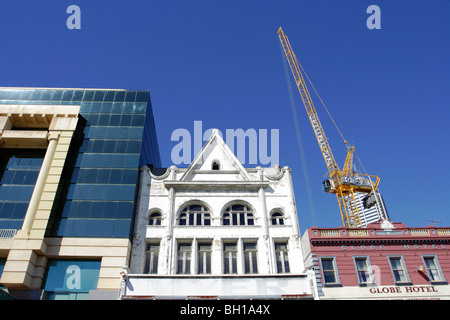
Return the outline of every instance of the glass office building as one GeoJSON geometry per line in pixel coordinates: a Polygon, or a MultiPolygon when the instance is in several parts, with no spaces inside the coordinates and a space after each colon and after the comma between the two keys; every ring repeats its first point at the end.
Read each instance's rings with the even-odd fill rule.
{"type": "Polygon", "coordinates": [[[134,220],[134,207],[139,185],[139,171],[142,166],[161,167],[157,138],[149,92],[118,89],[21,88],[0,88],[0,299],[13,297],[19,299],[116,299],[120,285],[120,270],[128,264],[134,220]]]}
{"type": "MultiPolygon", "coordinates": [[[[146,165],[161,166],[149,91],[65,89],[5,89],[0,91],[0,104],[35,105],[80,105],[79,121],[69,151],[62,175],[59,189],[48,225],[47,236],[94,237],[129,237],[132,225],[133,208],[137,184],[139,166],[146,165]]],[[[6,149],[1,151],[1,161],[2,175],[0,183],[0,229],[19,229],[44,155],[42,150],[6,149]]]]}

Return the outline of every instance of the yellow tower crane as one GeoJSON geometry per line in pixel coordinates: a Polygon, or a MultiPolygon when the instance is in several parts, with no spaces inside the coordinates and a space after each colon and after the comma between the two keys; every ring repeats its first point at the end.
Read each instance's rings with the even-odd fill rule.
{"type": "Polygon", "coordinates": [[[355,149],[353,146],[349,146],[344,138],[344,142],[347,147],[347,154],[343,169],[340,170],[327,139],[305,82],[303,74],[307,77],[304,71],[294,53],[287,37],[280,26],[277,32],[288,63],[290,67],[315,135],[328,170],[329,178],[323,182],[323,190],[329,193],[336,194],[344,226],[349,228],[362,227],[359,211],[355,197],[355,192],[365,193],[369,195],[365,199],[372,203],[367,206],[369,207],[378,202],[377,189],[379,182],[379,177],[365,174],[356,173],[353,169],[353,156],[355,149]],[[376,182],[371,182],[373,178],[376,182]]]}

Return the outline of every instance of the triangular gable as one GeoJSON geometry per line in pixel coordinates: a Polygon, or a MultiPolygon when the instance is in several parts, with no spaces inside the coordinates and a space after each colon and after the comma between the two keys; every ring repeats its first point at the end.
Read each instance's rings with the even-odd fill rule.
{"type": "Polygon", "coordinates": [[[198,153],[193,161],[180,179],[180,181],[186,181],[188,177],[194,174],[194,170],[198,170],[204,166],[204,160],[214,151],[218,151],[214,149],[219,147],[219,150],[229,161],[234,169],[238,170],[243,179],[250,182],[250,178],[246,170],[237,158],[233,153],[225,142],[220,135],[218,129],[213,129],[210,137],[203,147],[201,151],[198,153]]]}

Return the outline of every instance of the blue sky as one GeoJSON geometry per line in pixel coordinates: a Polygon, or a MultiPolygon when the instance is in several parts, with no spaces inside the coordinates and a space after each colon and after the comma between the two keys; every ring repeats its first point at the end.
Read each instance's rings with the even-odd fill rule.
{"type": "MultiPolygon", "coordinates": [[[[297,90],[292,86],[300,126],[306,164],[301,161],[277,31],[281,25],[288,36],[294,50],[346,139],[356,145],[358,155],[368,173],[381,176],[380,188],[392,220],[413,227],[431,224],[428,220],[440,220],[439,226],[450,226],[448,199],[450,176],[449,172],[450,36],[450,2],[446,0],[389,1],[373,0],[218,1],[214,0],[154,1],[25,1],[19,0],[0,3],[0,86],[63,87],[145,89],[151,93],[160,149],[164,166],[172,165],[170,154],[176,142],[171,141],[171,133],[179,127],[193,132],[194,121],[202,121],[203,129],[280,129],[280,166],[291,166],[297,202],[301,230],[314,225],[321,227],[338,227],[342,224],[336,197],[322,192],[321,185],[326,168],[297,90]],[[367,7],[374,4],[381,8],[381,30],[370,30],[366,27],[367,7]],[[81,30],[68,30],[66,8],[73,3],[81,8],[81,30]],[[309,180],[305,181],[303,165],[308,169],[309,180]],[[309,187],[313,196],[311,200],[306,196],[309,187]]],[[[347,149],[321,106],[315,103],[336,159],[342,168],[347,149]]]]}

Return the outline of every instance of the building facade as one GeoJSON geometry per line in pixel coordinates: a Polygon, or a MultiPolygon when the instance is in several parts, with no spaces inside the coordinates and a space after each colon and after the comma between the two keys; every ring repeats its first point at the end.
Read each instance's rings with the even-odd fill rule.
{"type": "Polygon", "coordinates": [[[356,206],[357,206],[359,213],[361,224],[362,227],[366,227],[371,223],[379,221],[381,219],[386,220],[390,219],[385,205],[384,200],[379,191],[377,191],[377,201],[369,208],[364,207],[364,200],[368,195],[365,193],[355,193],[356,206]]]}
{"type": "Polygon", "coordinates": [[[409,228],[401,223],[391,223],[386,220],[370,224],[367,228],[353,229],[342,227],[334,229],[328,229],[314,227],[307,230],[302,237],[306,268],[311,268],[315,271],[319,297],[323,299],[365,299],[428,300],[450,299],[450,287],[447,281],[450,276],[450,228],[440,228],[429,226],[425,228],[409,228]]]}
{"type": "Polygon", "coordinates": [[[296,207],[289,168],[244,168],[225,143],[216,129],[188,168],[173,167],[166,170],[152,170],[145,166],[141,173],[141,190],[138,201],[136,223],[129,269],[123,272],[122,299],[149,299],[230,298],[234,299],[265,298],[314,298],[314,289],[310,283],[310,276],[304,270],[296,207]]]}
{"type": "Polygon", "coordinates": [[[145,91],[98,89],[30,88],[0,88],[0,283],[8,294],[19,299],[61,299],[116,298],[120,282],[120,270],[128,261],[130,252],[135,200],[139,176],[139,167],[143,165],[161,166],[149,93],[145,91]]]}

